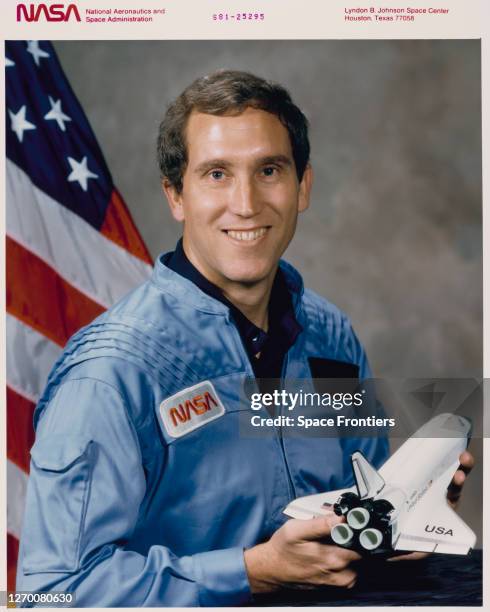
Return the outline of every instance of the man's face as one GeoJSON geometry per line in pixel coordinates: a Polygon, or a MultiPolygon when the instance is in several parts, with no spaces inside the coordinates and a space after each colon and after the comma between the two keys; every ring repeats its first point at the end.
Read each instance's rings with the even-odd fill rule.
{"type": "Polygon", "coordinates": [[[192,112],[186,128],[188,163],[183,179],[183,189],[179,195],[171,186],[164,186],[174,218],[184,222],[184,249],[190,260],[205,277],[225,291],[234,283],[253,284],[273,278],[280,258],[294,235],[298,212],[307,209],[311,182],[311,168],[306,169],[302,182],[298,181],[288,132],[275,115],[259,110],[248,108],[239,116],[218,116],[192,112]]]}

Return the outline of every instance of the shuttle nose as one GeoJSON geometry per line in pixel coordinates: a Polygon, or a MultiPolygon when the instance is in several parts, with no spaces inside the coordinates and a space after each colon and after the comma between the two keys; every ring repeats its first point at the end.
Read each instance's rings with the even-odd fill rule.
{"type": "MultiPolygon", "coordinates": [[[[466,434],[468,438],[472,438],[473,428],[473,423],[471,419],[467,417],[458,415],[458,417],[457,417],[460,421],[461,425],[466,428],[466,434]]],[[[468,442],[469,444],[469,439],[468,442]]]]}
{"type": "Polygon", "coordinates": [[[428,423],[436,427],[445,429],[449,432],[454,432],[454,434],[448,437],[458,437],[462,435],[469,438],[472,432],[473,426],[471,419],[463,415],[447,413],[440,414],[428,423]]]}

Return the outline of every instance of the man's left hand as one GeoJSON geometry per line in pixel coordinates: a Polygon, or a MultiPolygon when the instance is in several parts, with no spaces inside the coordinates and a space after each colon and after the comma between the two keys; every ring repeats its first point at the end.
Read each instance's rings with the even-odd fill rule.
{"type": "Polygon", "coordinates": [[[473,455],[469,451],[465,450],[459,457],[460,465],[458,469],[455,473],[447,491],[447,498],[450,505],[454,508],[456,508],[458,502],[462,491],[463,486],[467,476],[471,471],[475,463],[473,455]]]}
{"type": "MultiPolygon", "coordinates": [[[[448,503],[455,509],[460,498],[464,483],[468,474],[469,474],[475,463],[473,455],[469,451],[465,450],[459,457],[460,465],[455,473],[451,482],[448,487],[447,494],[448,503]]],[[[430,553],[418,552],[413,552],[389,558],[388,561],[415,560],[419,560],[428,557],[430,553]]]]}

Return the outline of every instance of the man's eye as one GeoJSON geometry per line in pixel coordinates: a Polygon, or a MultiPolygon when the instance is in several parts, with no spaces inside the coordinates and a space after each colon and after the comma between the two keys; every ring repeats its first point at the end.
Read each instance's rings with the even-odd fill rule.
{"type": "Polygon", "coordinates": [[[268,177],[275,176],[273,175],[277,173],[277,168],[273,167],[265,167],[263,170],[263,172],[264,176],[268,177]]]}
{"type": "Polygon", "coordinates": [[[211,175],[211,177],[215,180],[221,180],[224,176],[224,172],[220,170],[214,170],[210,173],[211,175]]]}

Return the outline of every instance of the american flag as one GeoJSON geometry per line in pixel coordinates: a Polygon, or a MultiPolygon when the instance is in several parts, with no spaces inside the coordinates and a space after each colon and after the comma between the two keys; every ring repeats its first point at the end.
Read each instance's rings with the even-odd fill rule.
{"type": "Polygon", "coordinates": [[[135,286],[149,277],[151,258],[112,179],[104,158],[86,117],[63,72],[52,45],[44,41],[12,41],[5,44],[6,96],[6,226],[7,436],[7,523],[8,589],[15,589],[15,575],[29,463],[29,452],[34,440],[32,421],[33,411],[51,368],[69,337],[135,286]]]}

